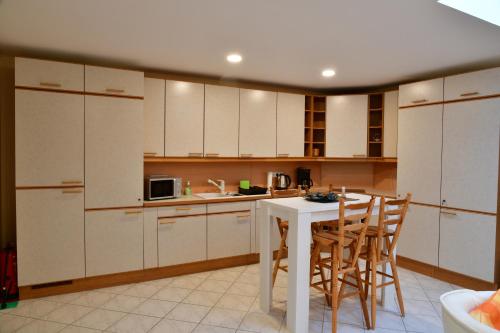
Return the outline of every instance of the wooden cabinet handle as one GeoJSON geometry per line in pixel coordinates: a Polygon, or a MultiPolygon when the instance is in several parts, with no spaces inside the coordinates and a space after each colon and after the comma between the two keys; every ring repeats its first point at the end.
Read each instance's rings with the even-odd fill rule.
{"type": "Polygon", "coordinates": [[[174,224],[177,222],[174,220],[169,220],[165,221],[160,221],[159,224],[162,225],[170,224],[174,224]]]}
{"type": "Polygon", "coordinates": [[[280,157],[289,157],[289,154],[287,153],[281,153],[276,156],[280,157]]]}
{"type": "Polygon", "coordinates": [[[364,158],[367,156],[364,154],[353,154],[352,156],[355,158],[364,158]]]}
{"type": "Polygon", "coordinates": [[[251,216],[252,215],[249,214],[245,215],[239,215],[235,216],[239,219],[240,218],[247,218],[251,216]]]}
{"type": "Polygon", "coordinates": [[[191,207],[176,207],[176,211],[186,211],[191,210],[191,207]]]}
{"type": "Polygon", "coordinates": [[[446,211],[442,211],[439,213],[452,216],[457,216],[457,213],[446,211]]]}
{"type": "Polygon", "coordinates": [[[475,91],[477,92],[471,92],[461,93],[460,96],[463,97],[474,96],[479,94],[479,92],[475,91]]]}
{"type": "Polygon", "coordinates": [[[83,182],[79,180],[63,180],[61,183],[64,185],[73,185],[82,184],[83,182]]]}
{"type": "Polygon", "coordinates": [[[188,157],[202,157],[203,154],[201,153],[190,153],[192,152],[188,153],[188,157]]]}
{"type": "Polygon", "coordinates": [[[61,84],[60,83],[48,82],[39,82],[39,85],[42,86],[48,87],[57,88],[61,87],[61,84]]]}
{"type": "Polygon", "coordinates": [[[144,156],[147,157],[153,157],[157,155],[157,153],[153,152],[144,152],[144,156]]]}
{"type": "Polygon", "coordinates": [[[240,154],[240,157],[245,158],[250,158],[254,155],[252,154],[240,154]]]}
{"type": "Polygon", "coordinates": [[[219,153],[207,153],[206,156],[209,157],[219,157],[219,153]]]}
{"type": "Polygon", "coordinates": [[[84,191],[81,189],[66,189],[62,190],[62,193],[65,194],[74,194],[81,193],[84,191]]]}
{"type": "Polygon", "coordinates": [[[427,99],[419,99],[421,100],[416,100],[412,101],[413,104],[422,103],[424,103],[428,101],[427,99]]]}
{"type": "Polygon", "coordinates": [[[123,89],[118,89],[110,88],[106,88],[105,91],[109,93],[123,93],[126,91],[123,89]]]}
{"type": "Polygon", "coordinates": [[[142,210],[128,210],[126,211],[125,212],[126,215],[138,214],[142,213],[142,210]]]}

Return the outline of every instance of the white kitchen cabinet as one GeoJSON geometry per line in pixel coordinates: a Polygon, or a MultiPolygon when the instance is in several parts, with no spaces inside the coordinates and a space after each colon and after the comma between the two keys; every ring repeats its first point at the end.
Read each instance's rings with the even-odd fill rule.
{"type": "Polygon", "coordinates": [[[207,210],[207,206],[204,204],[199,205],[188,205],[170,206],[158,207],[158,218],[174,216],[195,215],[199,215],[206,214],[207,210]]]}
{"type": "Polygon", "coordinates": [[[46,89],[74,91],[82,92],[84,89],[84,65],[36,59],[15,57],[15,85],[19,87],[28,87],[46,89]]]}
{"type": "Polygon", "coordinates": [[[204,85],[199,83],[193,83],[167,80],[165,84],[165,156],[173,156],[184,157],[188,156],[199,157],[203,156],[203,135],[204,117],[204,85]]]}
{"type": "Polygon", "coordinates": [[[251,253],[251,224],[252,214],[250,201],[233,203],[211,204],[207,205],[207,211],[209,215],[207,217],[207,258],[212,259],[242,255],[251,253]]]}
{"type": "Polygon", "coordinates": [[[240,89],[240,112],[239,153],[241,157],[276,157],[276,92],[244,89],[240,89]]]}
{"type": "Polygon", "coordinates": [[[384,94],[384,111],[383,146],[383,153],[384,157],[397,157],[398,126],[398,90],[394,91],[389,91],[384,94]]]}
{"type": "Polygon", "coordinates": [[[397,250],[397,254],[403,257],[436,266],[438,266],[438,256],[440,236],[439,224],[440,212],[440,207],[423,206],[410,204],[401,232],[397,250]]]}
{"type": "Polygon", "coordinates": [[[500,67],[451,76],[445,77],[444,86],[444,100],[457,100],[475,97],[494,95],[500,94],[500,67]]]}
{"type": "Polygon", "coordinates": [[[399,107],[409,106],[413,106],[421,104],[443,102],[443,86],[444,78],[438,78],[434,79],[401,85],[399,87],[399,107]]]}
{"type": "Polygon", "coordinates": [[[345,95],[343,96],[327,96],[326,132],[326,157],[342,157],[367,156],[368,95],[345,95]]]}
{"type": "Polygon", "coordinates": [[[404,197],[408,191],[413,194],[412,201],[422,203],[440,205],[441,174],[442,127],[443,105],[432,105],[405,109],[400,109],[398,117],[398,154],[397,189],[398,197],[404,197]]]}
{"type": "Polygon", "coordinates": [[[277,157],[304,157],[304,141],[302,133],[303,133],[305,124],[305,96],[303,95],[284,93],[277,93],[277,157]]]}
{"type": "Polygon", "coordinates": [[[83,95],[16,89],[15,96],[15,143],[16,165],[16,186],[42,186],[83,185],[84,179],[84,99],[83,95]]]}
{"type": "Polygon", "coordinates": [[[137,71],[119,69],[96,66],[85,65],[85,92],[101,94],[122,96],[143,97],[144,95],[144,73],[137,71]]]}
{"type": "Polygon", "coordinates": [[[165,117],[165,80],[150,78],[145,78],[144,81],[144,157],[164,156],[164,143],[165,137],[164,133],[165,117]]]}
{"type": "Polygon", "coordinates": [[[447,209],[441,209],[440,235],[439,256],[439,267],[455,272],[490,282],[494,282],[495,254],[496,230],[496,216],[472,213],[447,209]]]}
{"type": "Polygon", "coordinates": [[[238,152],[239,114],[239,88],[210,85],[205,85],[205,103],[204,154],[208,157],[238,157],[238,152]]]}
{"type": "Polygon", "coordinates": [[[153,268],[158,267],[158,239],[157,208],[144,208],[143,229],[144,241],[144,269],[153,268]]]}
{"type": "Polygon", "coordinates": [[[443,206],[495,213],[497,209],[498,174],[500,123],[500,99],[497,98],[446,104],[444,107],[443,126],[442,177],[441,197],[443,201],[443,206]]]}
{"type": "Polygon", "coordinates": [[[203,261],[207,259],[207,219],[206,215],[196,215],[198,216],[162,217],[158,217],[158,258],[160,267],[180,264],[192,262],[203,261]]]}
{"type": "Polygon", "coordinates": [[[20,286],[26,286],[81,278],[85,276],[84,229],[84,194],[82,188],[67,188],[63,189],[48,189],[16,190],[16,196],[18,277],[20,286]]]}
{"type": "Polygon", "coordinates": [[[85,211],[85,242],[86,264],[86,276],[88,277],[143,269],[144,265],[143,256],[144,252],[143,247],[144,243],[143,234],[143,213],[142,208],[135,208],[133,209],[122,209],[90,211],[85,211]]]}
{"type": "Polygon", "coordinates": [[[97,96],[85,96],[85,183],[86,189],[85,204],[86,208],[102,208],[119,207],[142,206],[143,188],[143,101],[137,99],[97,96]]]}

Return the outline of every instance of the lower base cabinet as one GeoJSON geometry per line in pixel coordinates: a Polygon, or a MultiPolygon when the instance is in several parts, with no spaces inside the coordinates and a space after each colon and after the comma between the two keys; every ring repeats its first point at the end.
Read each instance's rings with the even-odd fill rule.
{"type": "Polygon", "coordinates": [[[40,189],[16,190],[17,230],[18,281],[20,286],[26,286],[81,278],[85,276],[84,229],[84,194],[83,189],[40,189]]]}
{"type": "Polygon", "coordinates": [[[441,209],[440,234],[439,259],[439,267],[458,273],[477,278],[485,281],[494,282],[496,227],[496,216],[459,211],[448,209],[441,209]]]}
{"type": "Polygon", "coordinates": [[[435,266],[438,266],[439,241],[440,233],[439,227],[440,209],[441,208],[410,204],[397,245],[397,254],[404,257],[435,266]]]}
{"type": "Polygon", "coordinates": [[[206,243],[206,215],[198,216],[182,216],[158,217],[158,262],[160,267],[207,260],[206,251],[207,248],[206,243]]]}
{"type": "Polygon", "coordinates": [[[207,216],[207,255],[208,259],[214,259],[249,254],[251,251],[251,214],[249,210],[248,212],[224,213],[207,216]]]}
{"type": "Polygon", "coordinates": [[[143,269],[143,211],[141,207],[136,209],[121,209],[90,211],[85,212],[85,238],[86,260],[86,276],[88,277],[143,269]]]}

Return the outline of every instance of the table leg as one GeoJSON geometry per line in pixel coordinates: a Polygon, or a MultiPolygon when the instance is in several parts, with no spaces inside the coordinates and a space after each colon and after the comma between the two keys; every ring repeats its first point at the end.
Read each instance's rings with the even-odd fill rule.
{"type": "Polygon", "coordinates": [[[260,232],[260,307],[263,312],[269,313],[272,303],[272,274],[273,254],[271,240],[273,221],[274,217],[270,215],[270,208],[260,208],[261,214],[258,221],[262,224],[259,226],[260,232]]]}
{"type": "Polygon", "coordinates": [[[309,289],[310,253],[311,231],[311,214],[305,214],[292,215],[289,221],[288,246],[288,290],[287,313],[287,326],[289,331],[293,333],[307,333],[309,321],[309,289]]]}

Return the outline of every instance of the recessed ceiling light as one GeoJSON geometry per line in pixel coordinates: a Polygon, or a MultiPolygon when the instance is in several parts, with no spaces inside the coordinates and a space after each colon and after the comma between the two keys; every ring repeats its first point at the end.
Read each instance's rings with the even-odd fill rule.
{"type": "Polygon", "coordinates": [[[335,75],[335,71],[332,69],[326,69],[322,71],[322,76],[327,77],[333,77],[335,75]]]}
{"type": "Polygon", "coordinates": [[[233,63],[238,63],[242,61],[242,57],[241,55],[236,53],[231,53],[233,54],[229,54],[226,58],[228,62],[233,63]]]}

